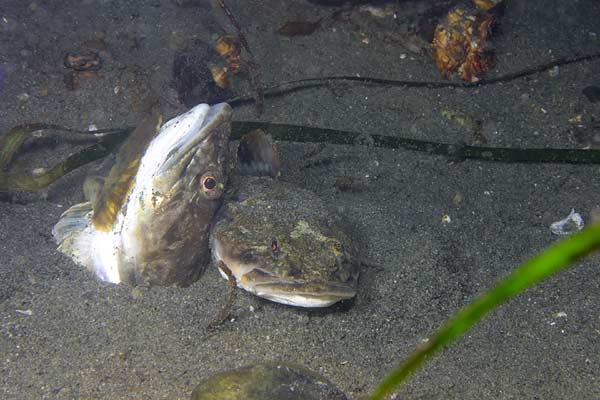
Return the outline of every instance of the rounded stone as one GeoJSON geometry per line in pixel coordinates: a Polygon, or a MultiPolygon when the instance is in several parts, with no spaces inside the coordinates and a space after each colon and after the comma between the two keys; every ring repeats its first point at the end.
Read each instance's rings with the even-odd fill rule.
{"type": "Polygon", "coordinates": [[[347,400],[346,396],[325,378],[301,366],[287,363],[269,362],[244,367],[216,374],[210,377],[198,385],[192,393],[191,400],[261,400],[265,399],[274,400],[347,400]]]}

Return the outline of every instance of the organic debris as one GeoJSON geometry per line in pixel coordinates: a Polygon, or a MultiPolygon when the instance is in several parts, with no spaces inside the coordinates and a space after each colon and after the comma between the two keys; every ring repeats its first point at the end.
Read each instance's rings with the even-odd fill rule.
{"type": "Polygon", "coordinates": [[[487,140],[482,132],[482,121],[474,118],[460,111],[445,108],[441,111],[441,115],[445,118],[465,128],[472,134],[473,138],[477,144],[486,144],[487,140]]]}
{"type": "Polygon", "coordinates": [[[495,18],[492,13],[469,5],[460,5],[453,8],[447,15],[443,22],[436,27],[432,44],[437,68],[445,79],[449,79],[456,71],[462,81],[471,82],[478,82],[480,78],[492,65],[494,56],[490,41],[493,27],[495,23],[495,18]]]}
{"type": "Polygon", "coordinates": [[[237,32],[239,41],[248,55],[249,61],[248,61],[250,76],[251,84],[255,92],[255,106],[258,115],[262,114],[264,106],[264,90],[262,82],[262,75],[259,64],[256,63],[254,55],[242,31],[241,26],[230,9],[225,2],[225,0],[216,0],[221,9],[227,17],[237,32]]]}
{"type": "Polygon", "coordinates": [[[98,52],[90,50],[83,50],[85,51],[73,52],[67,52],[64,57],[63,62],[64,66],[70,70],[64,76],[64,80],[66,87],[70,90],[75,90],[79,88],[83,80],[92,80],[100,78],[100,75],[96,72],[101,69],[103,62],[98,52]]]}
{"type": "Polygon", "coordinates": [[[216,45],[216,51],[225,61],[227,65],[214,65],[210,67],[211,73],[215,82],[220,88],[225,89],[229,88],[231,84],[230,79],[230,74],[236,74],[248,65],[241,57],[241,49],[239,41],[234,37],[230,35],[225,35],[218,38],[216,45]]]}
{"type": "Polygon", "coordinates": [[[77,71],[95,71],[99,70],[102,66],[102,60],[97,52],[89,50],[77,53],[73,52],[67,52],[64,58],[63,62],[65,67],[77,71]]]}

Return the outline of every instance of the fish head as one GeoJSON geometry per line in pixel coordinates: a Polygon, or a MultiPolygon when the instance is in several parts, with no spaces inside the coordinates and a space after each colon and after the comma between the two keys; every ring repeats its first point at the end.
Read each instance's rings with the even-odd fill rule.
{"type": "Polygon", "coordinates": [[[133,282],[187,284],[196,280],[202,266],[210,260],[210,250],[208,246],[208,230],[213,216],[220,205],[227,175],[227,158],[232,112],[230,106],[224,103],[213,106],[202,104],[165,123],[148,147],[141,160],[132,191],[124,215],[123,225],[120,235],[123,243],[122,250],[125,254],[120,272],[123,279],[133,282]]]}
{"type": "Polygon", "coordinates": [[[214,106],[203,104],[197,106],[185,113],[165,123],[150,144],[141,161],[136,180],[136,188],[139,194],[148,198],[158,205],[181,195],[189,195],[198,201],[202,199],[211,200],[221,197],[224,187],[227,147],[231,126],[231,109],[229,105],[222,103],[214,106]]]}
{"type": "Polygon", "coordinates": [[[316,195],[283,182],[269,179],[254,180],[246,177],[243,183],[239,183],[238,188],[243,191],[253,184],[256,191],[250,195],[227,200],[216,216],[211,235],[211,245],[215,261],[222,261],[235,277],[239,286],[259,296],[278,303],[303,307],[326,307],[338,302],[355,296],[358,273],[348,248],[349,240],[345,233],[334,224],[330,224],[318,210],[322,208],[316,195]]]}

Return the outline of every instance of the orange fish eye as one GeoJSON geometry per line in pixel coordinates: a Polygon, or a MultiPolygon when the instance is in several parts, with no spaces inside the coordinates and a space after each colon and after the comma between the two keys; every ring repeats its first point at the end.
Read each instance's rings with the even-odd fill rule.
{"type": "Polygon", "coordinates": [[[206,191],[210,192],[214,190],[217,186],[217,181],[215,177],[211,175],[206,175],[201,178],[201,182],[202,188],[206,191]]]}

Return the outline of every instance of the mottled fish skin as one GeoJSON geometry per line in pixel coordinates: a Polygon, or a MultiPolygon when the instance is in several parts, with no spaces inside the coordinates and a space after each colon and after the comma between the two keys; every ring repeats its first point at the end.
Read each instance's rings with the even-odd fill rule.
{"type": "Polygon", "coordinates": [[[352,298],[356,293],[358,270],[349,253],[349,238],[339,226],[339,217],[332,214],[321,199],[314,193],[285,182],[265,177],[239,176],[232,179],[222,207],[217,213],[211,233],[211,244],[215,263],[223,261],[236,278],[238,286],[261,297],[283,304],[304,307],[327,307],[341,300],[352,298]]]}
{"type": "Polygon", "coordinates": [[[59,245],[59,250],[70,256],[78,263],[84,265],[102,279],[114,283],[127,282],[132,284],[185,286],[195,281],[210,258],[208,243],[210,221],[221,204],[227,173],[228,144],[231,128],[231,107],[225,103],[212,106],[201,104],[165,123],[146,145],[138,149],[131,140],[144,141],[132,136],[117,154],[117,161],[101,188],[92,190],[94,203],[89,202],[76,205],[65,212],[52,231],[59,245]]]}

